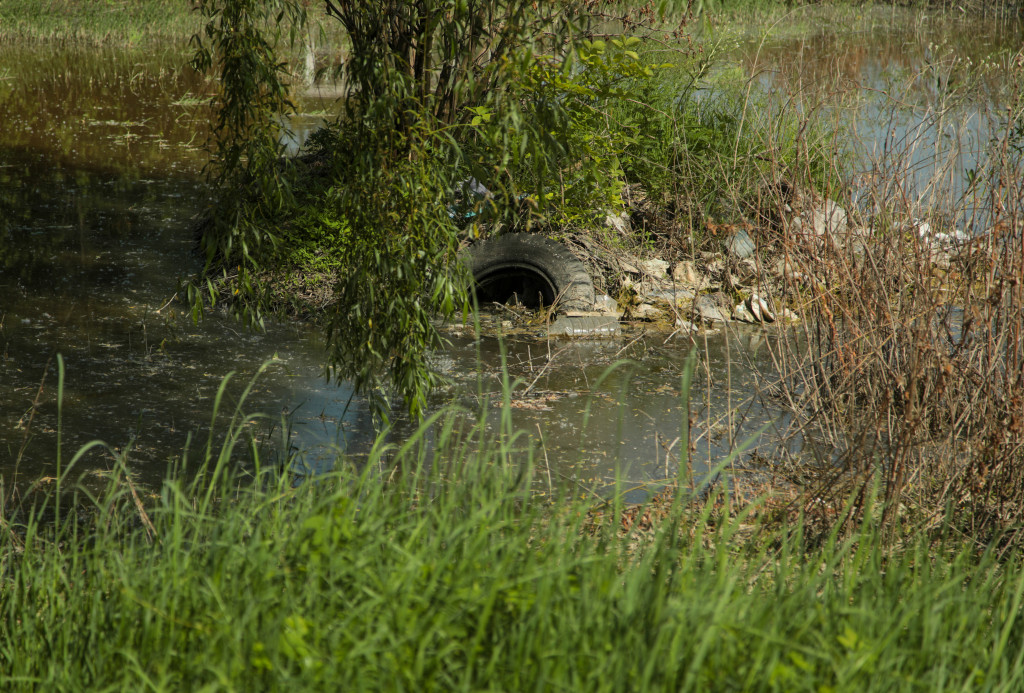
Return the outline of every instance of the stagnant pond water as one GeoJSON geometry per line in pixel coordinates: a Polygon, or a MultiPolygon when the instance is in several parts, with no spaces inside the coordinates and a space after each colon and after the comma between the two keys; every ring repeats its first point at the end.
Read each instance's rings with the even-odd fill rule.
{"type": "Polygon", "coordinates": [[[814,20],[814,13],[764,28],[739,43],[740,74],[771,95],[766,104],[755,96],[748,118],[770,129],[775,115],[781,107],[805,116],[811,125],[802,135],[809,146],[815,146],[815,125],[826,134],[826,143],[857,159],[857,174],[849,182],[856,198],[859,191],[872,189],[872,195],[861,198],[860,210],[869,214],[880,200],[897,208],[910,207],[926,217],[930,208],[957,205],[959,218],[952,220],[965,232],[976,233],[988,228],[983,203],[971,197],[985,195],[985,190],[968,185],[971,174],[985,175],[981,169],[992,140],[1004,135],[1008,122],[1005,108],[1018,88],[1011,65],[1020,61],[1024,38],[1021,22],[1000,23],[875,8],[850,8],[838,15],[814,20]],[[874,185],[879,180],[889,182],[886,186],[874,185]]]}
{"type": "MultiPolygon", "coordinates": [[[[202,111],[195,107],[202,88],[178,49],[145,53],[51,45],[0,45],[0,380],[0,477],[5,487],[55,474],[81,445],[98,438],[117,451],[130,446],[130,467],[141,481],[156,485],[187,446],[205,446],[218,389],[226,373],[235,372],[214,428],[222,431],[242,390],[264,362],[275,359],[256,382],[244,409],[268,414],[259,427],[269,458],[297,449],[310,471],[330,467],[340,450],[364,451],[375,436],[366,405],[344,384],[329,383],[322,375],[323,344],[317,332],[297,324],[274,324],[257,334],[216,313],[195,326],[175,298],[181,279],[197,268],[189,222],[205,202],[202,111]],[[58,354],[64,362],[65,378],[60,422],[57,408],[58,354]]],[[[600,491],[618,475],[633,482],[654,481],[676,475],[682,410],[681,375],[691,343],[685,338],[627,332],[612,341],[565,342],[523,333],[500,339],[457,328],[450,333],[452,348],[436,359],[454,383],[437,401],[460,401],[470,412],[494,411],[503,357],[511,376],[522,380],[512,408],[514,424],[538,441],[538,453],[558,483],[600,491]]],[[[809,26],[776,40],[739,45],[735,57],[738,69],[759,75],[770,64],[775,96],[802,93],[804,79],[823,85],[836,78],[870,86],[925,69],[929,46],[946,45],[955,37],[958,56],[994,61],[1021,44],[1021,34],[979,23],[932,29],[930,25],[907,27],[898,23],[846,33],[809,26]]],[[[782,414],[761,397],[756,372],[770,372],[773,334],[742,327],[697,340],[699,360],[692,393],[698,473],[759,430],[758,444],[775,447],[774,429],[783,425],[782,414]]],[[[91,479],[111,465],[111,453],[97,449],[78,462],[74,475],[91,479]]],[[[878,117],[873,136],[870,123],[859,131],[867,142],[891,139],[893,118],[878,117]]],[[[999,84],[964,108],[982,111],[998,101],[999,84]]],[[[919,102],[898,111],[911,129],[919,102]]],[[[306,102],[311,121],[330,103],[306,102]]],[[[887,97],[873,111],[896,113],[887,97]]],[[[393,437],[399,439],[411,429],[400,424],[393,437]]],[[[930,87],[920,87],[926,104],[930,87]]]]}

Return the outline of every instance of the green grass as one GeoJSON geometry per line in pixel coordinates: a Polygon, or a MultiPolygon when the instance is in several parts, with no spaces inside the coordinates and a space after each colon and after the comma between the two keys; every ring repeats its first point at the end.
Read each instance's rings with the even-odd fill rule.
{"type": "MultiPolygon", "coordinates": [[[[68,40],[101,43],[115,41],[131,45],[156,41],[183,41],[200,29],[201,21],[188,0],[4,0],[0,5],[0,40],[68,40]]],[[[687,8],[694,17],[709,17],[716,21],[726,20],[741,21],[803,11],[802,7],[774,0],[699,0],[690,4],[668,5],[670,16],[679,16],[687,8]]],[[[920,2],[906,3],[914,7],[960,12],[1008,17],[1020,16],[1022,5],[1018,0],[976,0],[957,4],[920,2]]],[[[835,2],[830,4],[834,9],[860,11],[864,3],[835,2]]],[[[318,17],[322,14],[318,7],[312,16],[318,17]]]]}
{"type": "Polygon", "coordinates": [[[530,493],[533,470],[525,439],[512,433],[507,409],[496,437],[457,410],[437,414],[430,439],[425,427],[398,448],[378,445],[361,473],[340,458],[338,470],[296,486],[290,474],[262,464],[239,408],[221,446],[211,444],[141,508],[123,456],[114,461],[107,491],[92,495],[79,488],[73,510],[56,508],[57,495],[5,515],[0,523],[0,687],[4,690],[837,690],[1019,690],[1024,681],[1021,605],[1024,577],[1020,558],[1001,564],[969,542],[921,539],[895,552],[867,526],[848,541],[807,550],[798,525],[781,532],[748,532],[758,504],[730,513],[720,497],[705,504],[670,504],[651,531],[622,533],[618,522],[593,521],[584,503],[566,500],[554,506],[530,493]]]}
{"type": "Polygon", "coordinates": [[[200,28],[199,16],[191,10],[192,4],[187,0],[4,0],[0,5],[0,40],[34,40],[79,41],[91,43],[116,42],[125,45],[163,41],[183,42],[200,28]]]}

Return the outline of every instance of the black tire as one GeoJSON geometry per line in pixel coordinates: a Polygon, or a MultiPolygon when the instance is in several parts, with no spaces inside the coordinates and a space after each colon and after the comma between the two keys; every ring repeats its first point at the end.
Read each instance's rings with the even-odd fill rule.
{"type": "Polygon", "coordinates": [[[475,290],[479,302],[506,302],[515,295],[525,306],[554,305],[560,311],[588,311],[593,309],[595,294],[592,279],[584,264],[563,245],[546,237],[534,234],[512,233],[475,243],[464,251],[464,258],[474,278],[475,290]]]}

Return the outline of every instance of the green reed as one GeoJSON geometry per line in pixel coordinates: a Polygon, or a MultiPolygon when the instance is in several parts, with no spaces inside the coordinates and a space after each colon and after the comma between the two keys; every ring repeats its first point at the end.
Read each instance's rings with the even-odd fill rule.
{"type": "Polygon", "coordinates": [[[704,503],[669,502],[651,531],[622,531],[617,517],[600,521],[581,500],[554,504],[533,494],[532,444],[512,427],[507,409],[496,433],[486,433],[482,413],[448,409],[436,414],[399,446],[379,441],[360,470],[339,454],[335,471],[298,483],[288,469],[266,464],[250,434],[252,418],[237,405],[222,436],[179,460],[179,469],[145,504],[131,480],[126,455],[113,456],[108,487],[100,494],[78,489],[72,507],[56,512],[57,497],[22,503],[0,520],[0,688],[7,690],[964,690],[1018,690],[1024,681],[1021,608],[1024,574],[1019,558],[1000,563],[987,551],[954,537],[889,551],[869,524],[845,541],[832,536],[818,549],[805,548],[799,522],[780,531],[747,532],[761,505],[733,508],[717,493],[704,503]]]}
{"type": "Polygon", "coordinates": [[[197,31],[200,24],[188,0],[5,0],[0,6],[0,40],[33,40],[78,41],[93,43],[117,42],[127,44],[150,43],[154,41],[180,41],[197,31]]]}

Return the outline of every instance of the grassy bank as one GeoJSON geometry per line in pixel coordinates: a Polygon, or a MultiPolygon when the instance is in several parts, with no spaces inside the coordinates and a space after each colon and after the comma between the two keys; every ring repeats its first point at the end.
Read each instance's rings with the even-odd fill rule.
{"type": "Polygon", "coordinates": [[[347,466],[297,486],[290,474],[260,466],[239,420],[223,445],[191,460],[195,481],[173,476],[145,505],[123,472],[131,460],[116,458],[107,490],[58,510],[55,498],[5,510],[0,527],[0,685],[6,690],[708,690],[1018,690],[1024,682],[1023,566],[1017,557],[1000,564],[991,553],[954,537],[928,542],[922,538],[892,552],[868,524],[852,537],[808,549],[799,524],[751,533],[766,507],[761,500],[739,509],[715,494],[703,503],[664,502],[626,530],[614,503],[595,514],[587,503],[567,501],[554,508],[530,493],[533,470],[520,438],[510,434],[507,409],[497,437],[454,411],[438,416],[431,443],[423,429],[399,449],[378,447],[362,474],[347,466]],[[248,474],[231,471],[241,458],[249,458],[248,474]]]}
{"type": "Polygon", "coordinates": [[[183,42],[200,28],[201,23],[188,0],[5,0],[0,6],[0,41],[36,40],[53,41],[73,41],[99,44],[111,42],[127,46],[158,42],[183,42]]]}
{"type": "MultiPolygon", "coordinates": [[[[203,23],[194,10],[195,3],[183,0],[6,0],[0,6],[0,41],[33,40],[78,41],[98,44],[112,42],[135,45],[151,42],[183,41],[200,29],[203,23]]],[[[686,8],[691,18],[709,19],[717,24],[748,23],[756,19],[758,28],[783,16],[808,11],[814,13],[820,9],[819,5],[802,6],[770,0],[701,0],[676,8],[680,17],[686,8]]],[[[974,0],[966,3],[922,2],[899,3],[901,8],[910,7],[958,16],[964,14],[1002,19],[1021,16],[1024,6],[1019,0],[974,0]]],[[[864,10],[838,2],[834,9],[859,15],[864,10]]],[[[311,16],[321,17],[318,7],[311,16]]],[[[888,2],[883,6],[896,7],[888,2]]]]}

